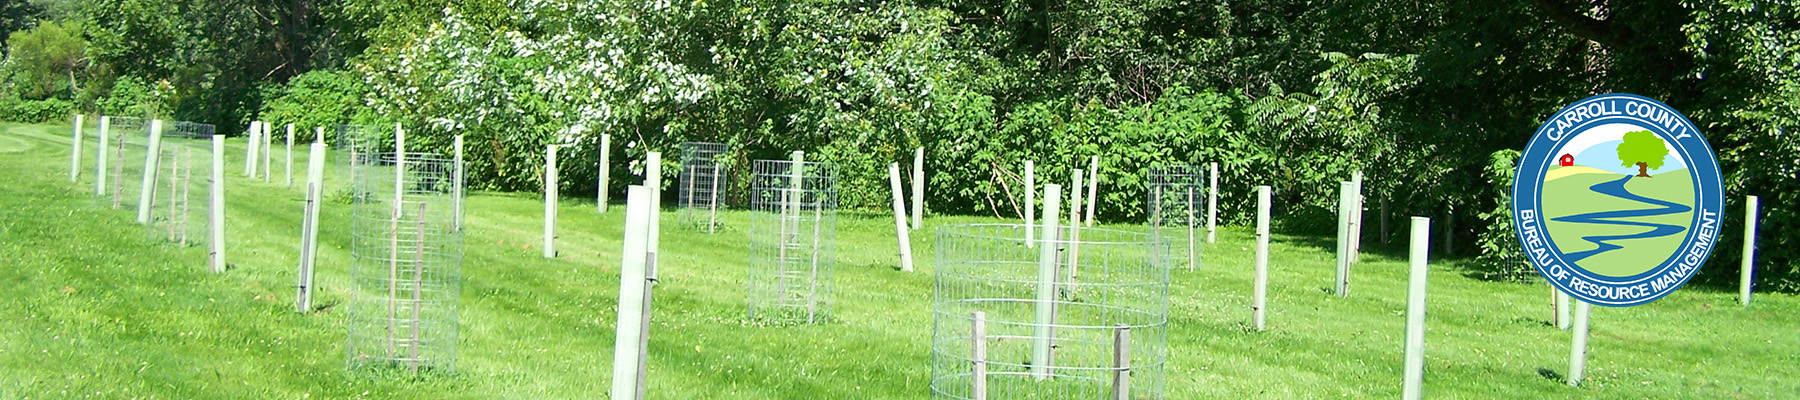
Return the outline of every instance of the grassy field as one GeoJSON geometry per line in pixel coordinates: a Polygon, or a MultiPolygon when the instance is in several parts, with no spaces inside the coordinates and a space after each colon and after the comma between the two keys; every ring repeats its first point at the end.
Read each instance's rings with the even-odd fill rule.
{"type": "MultiPolygon", "coordinates": [[[[1615,197],[1590,190],[1589,186],[1620,179],[1623,175],[1588,167],[1560,167],[1552,166],[1543,188],[1545,227],[1561,251],[1567,253],[1594,250],[1598,245],[1581,239],[1587,236],[1630,235],[1651,231],[1647,227],[1555,221],[1554,218],[1597,212],[1661,208],[1656,205],[1615,197]]],[[[1643,273],[1662,264],[1670,258],[1692,232],[1684,231],[1677,234],[1653,238],[1618,240],[1610,242],[1626,248],[1597,254],[1578,262],[1583,268],[1611,276],[1630,276],[1643,273]],[[1668,249],[1663,251],[1650,251],[1646,249],[1668,249]]],[[[1667,171],[1652,178],[1633,178],[1624,185],[1628,191],[1638,195],[1693,207],[1696,196],[1687,169],[1667,171]]],[[[1695,213],[1690,211],[1663,215],[1618,219],[1624,221],[1666,224],[1685,227],[1694,221],[1695,213]]]]}
{"type": "MultiPolygon", "coordinates": [[[[589,201],[563,200],[559,259],[541,258],[541,204],[536,194],[476,193],[469,199],[458,368],[454,375],[409,376],[345,368],[346,317],[331,306],[343,302],[348,281],[349,206],[327,202],[321,230],[320,312],[292,312],[301,192],[241,178],[243,139],[233,140],[227,161],[229,271],[206,273],[204,249],[151,244],[129,212],[94,207],[89,173],[79,184],[68,182],[68,126],[0,125],[0,375],[0,398],[399,398],[603,398],[609,385],[621,211],[599,216],[589,201]]],[[[651,399],[912,399],[928,397],[934,226],[997,221],[989,218],[931,216],[913,238],[918,271],[897,272],[890,215],[847,213],[839,219],[835,322],[811,326],[765,326],[744,318],[747,215],[726,212],[726,228],[713,236],[666,225],[649,356],[651,399]]],[[[1559,380],[1568,368],[1569,333],[1549,326],[1551,290],[1545,285],[1486,281],[1455,260],[1434,260],[1431,270],[1426,395],[1441,398],[1792,398],[1800,386],[1800,298],[1764,293],[1749,309],[1738,305],[1733,293],[1689,286],[1653,304],[1623,309],[1594,307],[1587,385],[1570,389],[1559,380]]],[[[1272,246],[1269,331],[1248,330],[1251,283],[1251,234],[1240,227],[1225,227],[1198,272],[1172,272],[1167,399],[1395,398],[1401,393],[1405,262],[1373,245],[1357,266],[1348,299],[1328,294],[1333,270],[1330,238],[1277,235],[1272,246]]]]}

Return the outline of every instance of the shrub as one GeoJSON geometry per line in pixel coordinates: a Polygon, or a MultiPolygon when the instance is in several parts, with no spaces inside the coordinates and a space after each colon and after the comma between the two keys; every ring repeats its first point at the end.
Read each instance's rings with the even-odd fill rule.
{"type": "Polygon", "coordinates": [[[336,126],[351,123],[363,108],[363,99],[369,90],[359,77],[349,71],[319,70],[305,73],[291,79],[286,85],[270,87],[264,90],[264,102],[257,119],[275,124],[295,123],[297,136],[310,138],[311,132],[301,132],[316,127],[325,127],[327,143],[335,143],[336,126]]]}
{"type": "Polygon", "coordinates": [[[1492,153],[1484,174],[1488,182],[1493,203],[1489,209],[1478,214],[1482,224],[1476,241],[1480,252],[1475,261],[1478,270],[1485,278],[1517,281],[1526,281],[1536,277],[1535,270],[1524,255],[1513,225],[1512,212],[1512,193],[1517,162],[1521,155],[1520,151],[1508,149],[1492,153]]]}
{"type": "Polygon", "coordinates": [[[69,101],[55,98],[45,100],[0,102],[0,120],[25,123],[70,123],[75,110],[74,104],[69,101]]]}

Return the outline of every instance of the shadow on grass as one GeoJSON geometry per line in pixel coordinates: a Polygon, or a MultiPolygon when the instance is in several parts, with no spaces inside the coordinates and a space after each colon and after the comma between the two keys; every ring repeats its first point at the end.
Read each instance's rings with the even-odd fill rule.
{"type": "Polygon", "coordinates": [[[1547,368],[1540,367],[1537,370],[1539,376],[1555,382],[1564,382],[1565,378],[1562,374],[1547,368]]]}

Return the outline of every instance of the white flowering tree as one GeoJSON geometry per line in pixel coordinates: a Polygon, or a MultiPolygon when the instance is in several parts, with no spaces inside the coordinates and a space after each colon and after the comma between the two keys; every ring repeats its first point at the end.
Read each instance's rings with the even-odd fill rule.
{"type": "MultiPolygon", "coordinates": [[[[372,89],[368,105],[391,120],[419,126],[422,146],[447,146],[449,134],[466,133],[475,142],[495,145],[470,145],[471,181],[501,188],[526,188],[534,184],[542,145],[556,143],[593,144],[596,132],[624,132],[647,119],[697,103],[709,93],[710,78],[692,72],[664,52],[680,40],[680,26],[692,13],[667,1],[512,0],[511,11],[495,22],[477,23],[454,9],[446,9],[441,23],[433,23],[423,34],[392,47],[372,48],[358,64],[372,89]]],[[[644,149],[644,136],[622,135],[622,144],[633,149],[644,149]]],[[[565,154],[591,153],[592,146],[565,154]]],[[[585,163],[575,163],[577,175],[585,163]]]]}

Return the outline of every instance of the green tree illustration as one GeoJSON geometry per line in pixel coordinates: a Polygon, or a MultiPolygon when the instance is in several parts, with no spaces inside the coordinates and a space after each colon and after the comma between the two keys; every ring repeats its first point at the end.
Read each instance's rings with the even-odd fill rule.
{"type": "Polygon", "coordinates": [[[1633,131],[1625,134],[1622,142],[1617,148],[1617,154],[1621,162],[1621,166],[1630,166],[1635,164],[1639,168],[1639,173],[1635,177],[1651,178],[1647,171],[1651,169],[1659,169],[1664,163],[1664,159],[1669,153],[1662,139],[1649,131],[1633,131]]]}

